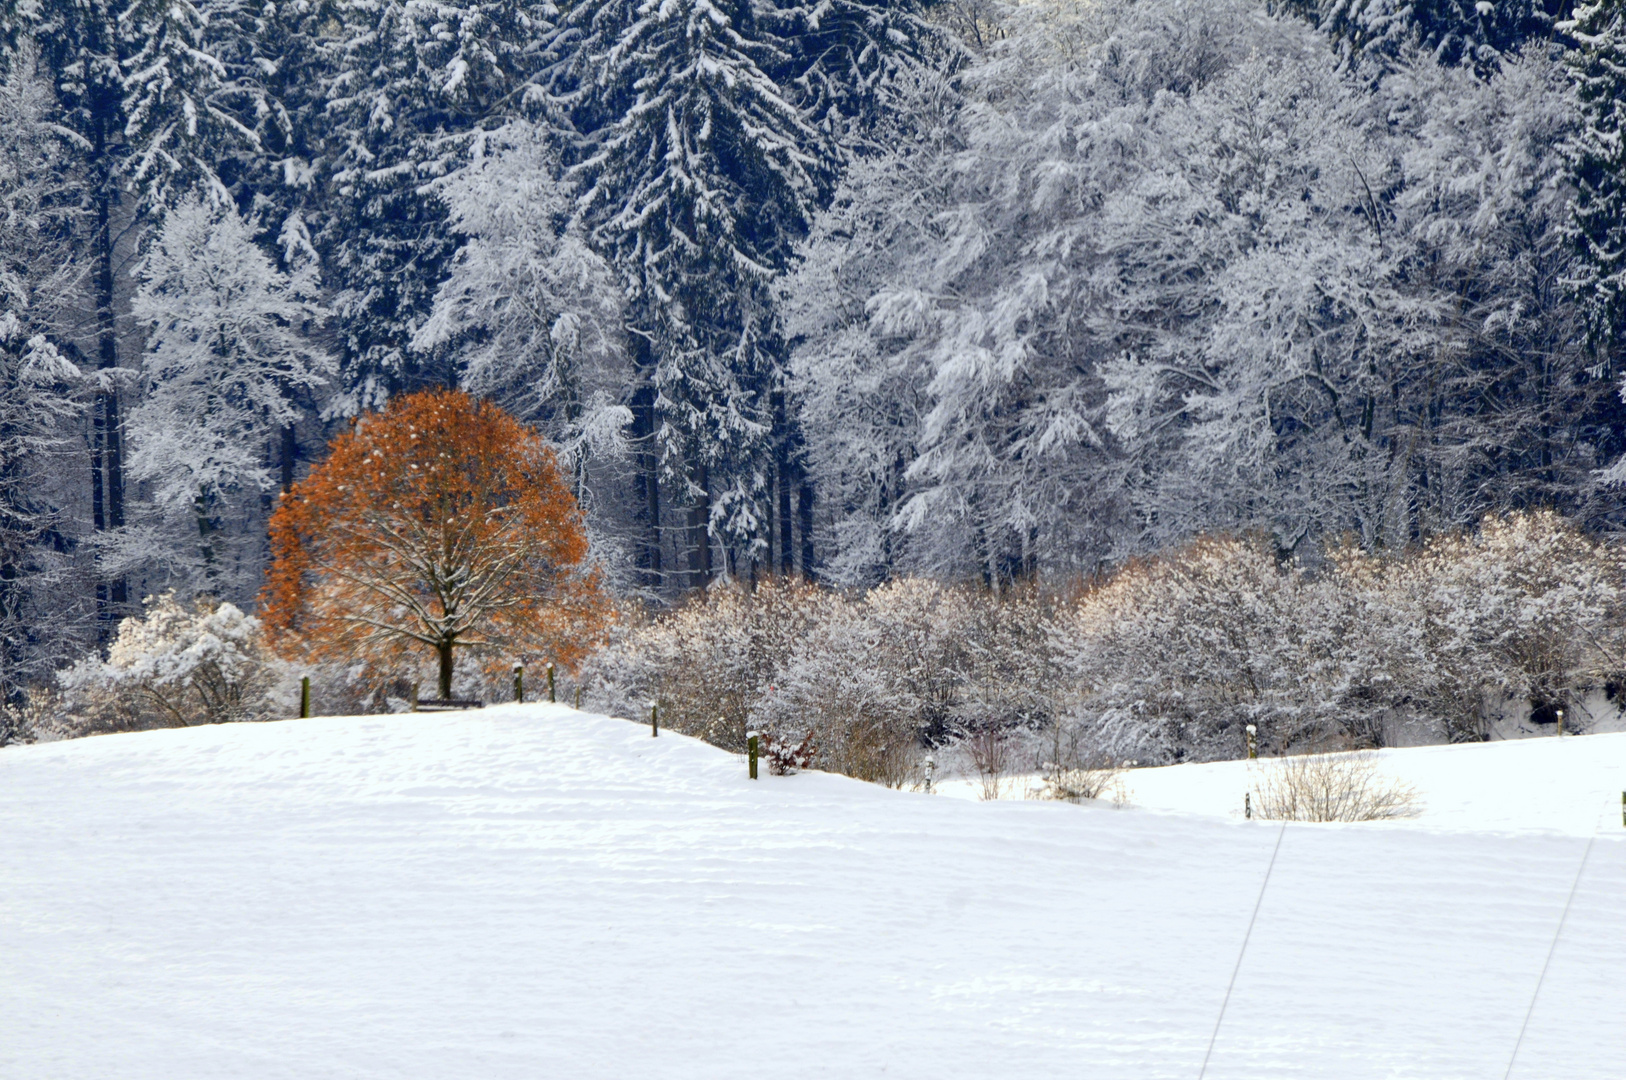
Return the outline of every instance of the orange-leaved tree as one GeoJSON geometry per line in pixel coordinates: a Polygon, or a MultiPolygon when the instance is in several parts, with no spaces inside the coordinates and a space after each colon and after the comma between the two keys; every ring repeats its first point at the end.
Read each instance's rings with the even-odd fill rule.
{"type": "Polygon", "coordinates": [[[539,656],[573,665],[608,615],[596,574],[586,567],[587,543],[579,509],[543,439],[497,406],[457,391],[435,390],[394,398],[382,412],[365,415],[332,442],[329,456],[283,498],[270,523],[273,560],[261,601],[263,620],[284,651],[304,651],[318,659],[360,659],[387,670],[432,650],[438,660],[440,697],[450,698],[456,651],[476,647],[494,658],[539,656]]]}

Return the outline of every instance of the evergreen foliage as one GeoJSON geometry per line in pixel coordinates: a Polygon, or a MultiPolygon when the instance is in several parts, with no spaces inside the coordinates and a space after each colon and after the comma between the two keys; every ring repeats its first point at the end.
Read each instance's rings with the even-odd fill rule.
{"type": "Polygon", "coordinates": [[[1615,343],[1626,333],[1626,5],[1616,0],[1578,5],[1571,31],[1581,45],[1570,57],[1579,102],[1581,122],[1570,144],[1573,180],[1576,188],[1571,234],[1582,258],[1575,283],[1583,298],[1590,331],[1600,341],[1615,343]]]}

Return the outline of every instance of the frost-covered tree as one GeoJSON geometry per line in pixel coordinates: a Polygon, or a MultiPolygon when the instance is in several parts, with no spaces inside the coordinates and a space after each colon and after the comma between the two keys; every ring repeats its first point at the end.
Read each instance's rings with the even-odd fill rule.
{"type": "Polygon", "coordinates": [[[1564,150],[1577,133],[1577,107],[1559,60],[1533,49],[1505,59],[1496,75],[1483,79],[1418,58],[1399,64],[1378,96],[1403,134],[1400,146],[1403,187],[1394,195],[1390,241],[1406,249],[1396,286],[1413,296],[1435,295],[1439,321],[1425,337],[1411,337],[1429,350],[1409,385],[1401,388],[1395,440],[1409,460],[1414,524],[1399,535],[1468,529],[1494,508],[1557,506],[1600,526],[1619,516],[1619,500],[1594,486],[1593,470],[1621,451],[1625,416],[1613,391],[1619,367],[1587,346],[1584,310],[1569,286],[1579,269],[1569,233],[1576,196],[1564,150]]]}
{"type": "Polygon", "coordinates": [[[897,515],[912,491],[907,473],[917,458],[921,424],[928,405],[932,366],[916,338],[932,318],[930,297],[946,285],[953,264],[936,260],[943,237],[954,228],[951,159],[965,148],[957,116],[962,101],[945,79],[929,76],[916,79],[906,105],[925,136],[921,145],[878,155],[851,165],[829,209],[818,216],[797,267],[779,286],[787,335],[798,342],[790,366],[790,392],[806,442],[806,467],[829,514],[821,536],[820,574],[840,585],[871,585],[899,570],[931,568],[931,560],[897,526],[897,515]]]}
{"type": "Polygon", "coordinates": [[[414,350],[437,353],[455,367],[462,387],[493,400],[549,438],[585,515],[593,548],[616,582],[630,583],[634,570],[622,547],[643,547],[633,517],[648,504],[628,491],[631,411],[626,403],[634,376],[623,331],[623,299],[617,274],[588,244],[573,212],[575,190],[560,178],[556,140],[547,126],[519,118],[493,131],[478,133],[469,149],[469,162],[434,185],[448,209],[448,224],[464,241],[437,293],[434,311],[413,340],[414,350]]]}
{"type": "Polygon", "coordinates": [[[900,569],[983,576],[992,583],[1033,570],[1068,571],[1212,530],[1262,530],[1289,554],[1304,540],[1353,531],[1369,546],[1402,545],[1431,532],[1467,527],[1493,507],[1548,501],[1605,522],[1622,507],[1594,487],[1591,472],[1619,452],[1622,415],[1608,374],[1587,356],[1564,285],[1571,259],[1563,234],[1570,195],[1559,150],[1575,113],[1558,63],[1547,54],[1509,55],[1488,78],[1409,51],[1377,87],[1341,70],[1309,29],[1234,6],[1151,1],[1093,6],[1087,14],[1036,8],[1011,15],[1005,38],[958,80],[966,103],[951,113],[941,143],[925,139],[864,163],[817,222],[785,301],[800,345],[796,373],[815,473],[833,486],[823,539],[846,580],[871,580],[900,569]]]}
{"type": "Polygon", "coordinates": [[[73,226],[81,219],[76,190],[68,175],[73,153],[51,121],[52,91],[35,66],[37,55],[26,39],[0,74],[0,703],[14,706],[23,687],[36,682],[72,646],[79,621],[72,597],[72,566],[63,549],[67,548],[63,473],[83,459],[73,453],[86,389],[81,373],[56,346],[71,321],[71,298],[83,274],[73,257],[73,226]]]}
{"type": "Polygon", "coordinates": [[[333,369],[333,362],[306,333],[326,315],[301,288],[304,283],[279,271],[255,241],[255,227],[226,203],[191,197],[170,211],[138,269],[140,286],[132,303],[132,315],[150,331],[142,366],[145,397],[129,416],[132,476],[148,483],[154,505],[169,521],[183,521],[196,530],[200,574],[189,586],[209,593],[244,592],[258,566],[239,571],[236,580],[224,581],[226,558],[217,548],[223,510],[235,504],[240,512],[277,486],[271,449],[273,439],[298,416],[289,398],[293,392],[318,386],[333,369]]]}
{"type": "Polygon", "coordinates": [[[1618,348],[1626,333],[1626,5],[1616,0],[1577,4],[1571,31],[1581,46],[1571,54],[1571,67],[1579,100],[1580,123],[1569,147],[1576,193],[1572,237],[1582,257],[1576,280],[1593,337],[1606,348],[1618,348]]]}
{"type": "Polygon", "coordinates": [[[471,392],[492,398],[513,414],[535,422],[563,452],[563,465],[575,479],[579,498],[586,460],[596,454],[615,457],[624,452],[622,432],[631,415],[618,396],[629,380],[621,335],[622,300],[613,270],[590,248],[573,216],[574,190],[559,178],[559,159],[544,128],[523,119],[475,137],[469,162],[433,187],[448,208],[450,229],[466,238],[438,292],[432,315],[413,340],[415,350],[445,350],[459,365],[461,383],[471,392]]]}
{"type": "Polygon", "coordinates": [[[318,23],[325,104],[319,123],[320,160],[314,163],[324,184],[323,209],[313,230],[334,295],[336,326],[343,342],[344,385],[330,410],[347,415],[382,403],[396,389],[424,381],[445,383],[448,372],[428,370],[408,347],[428,316],[438,287],[458,246],[458,235],[446,225],[446,208],[429,183],[457,166],[470,133],[517,105],[516,92],[540,61],[536,54],[555,10],[550,4],[514,0],[426,3],[416,0],[343,0],[330,8],[330,21],[318,23]]]}
{"type": "Polygon", "coordinates": [[[618,2],[580,4],[569,13],[581,51],[568,99],[593,141],[570,173],[582,186],[581,209],[595,243],[621,271],[632,310],[632,331],[650,342],[655,356],[651,374],[666,474],[679,481],[692,508],[691,571],[697,584],[710,577],[713,537],[749,542],[760,535],[771,405],[781,346],[769,290],[830,180],[828,141],[767,73],[787,59],[787,45],[759,21],[752,5],[705,0],[647,1],[636,6],[618,2]]]}
{"type": "MultiPolygon", "coordinates": [[[[214,162],[230,143],[253,136],[221,98],[223,69],[210,50],[207,10],[192,3],[151,0],[115,4],[96,0],[44,0],[40,2],[8,2],[0,7],[0,22],[30,42],[50,76],[55,99],[51,118],[73,150],[72,175],[88,219],[80,232],[83,264],[89,267],[88,304],[94,312],[95,367],[102,373],[93,404],[91,442],[91,523],[95,531],[115,534],[126,525],[122,409],[119,369],[121,291],[115,286],[115,264],[128,257],[131,242],[140,243],[143,214],[214,178],[214,162]]],[[[110,567],[97,587],[98,605],[105,619],[115,617],[128,602],[125,580],[110,567]]]]}
{"type": "Polygon", "coordinates": [[[82,375],[43,335],[26,335],[17,314],[0,304],[0,704],[15,704],[27,685],[39,682],[72,643],[72,606],[54,602],[49,590],[71,580],[62,552],[62,514],[47,498],[50,474],[69,458],[70,423],[81,414],[82,375]]]}

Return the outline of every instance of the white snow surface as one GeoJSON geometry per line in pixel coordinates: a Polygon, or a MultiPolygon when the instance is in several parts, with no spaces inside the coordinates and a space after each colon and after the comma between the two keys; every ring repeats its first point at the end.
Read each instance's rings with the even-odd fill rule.
{"type": "Polygon", "coordinates": [[[522,705],[465,713],[318,719],[120,735],[0,750],[0,1077],[24,1078],[269,1078],[1197,1077],[1277,838],[1282,842],[1206,1073],[1210,1078],[1502,1078],[1589,842],[1592,846],[1511,1074],[1515,1077],[1618,1080],[1626,1071],[1626,832],[1619,821],[1626,734],[1507,744],[1477,753],[1417,750],[1437,819],[1385,825],[1289,825],[1239,821],[1202,794],[1158,812],[1030,801],[978,802],[894,791],[818,773],[748,781],[742,759],[689,739],[560,707],[522,705]],[[1593,831],[1575,827],[1579,809],[1523,823],[1497,805],[1534,805],[1586,789],[1596,803],[1593,831]]]}

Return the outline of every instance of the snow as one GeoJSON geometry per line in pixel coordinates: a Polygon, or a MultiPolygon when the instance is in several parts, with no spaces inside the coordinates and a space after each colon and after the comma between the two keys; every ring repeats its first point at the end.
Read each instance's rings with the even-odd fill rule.
{"type": "MultiPolygon", "coordinates": [[[[1134,789],[1161,812],[1023,801],[986,803],[897,792],[822,773],[749,781],[737,756],[635,724],[541,704],[446,714],[321,719],[155,731],[0,751],[0,1013],[8,1018],[0,1069],[6,1078],[363,1077],[1196,1077],[1280,826],[1227,818],[1221,765],[1139,772],[1134,789]]],[[[1511,1075],[1613,1079],[1625,1059],[1626,831],[1600,793],[1625,787],[1626,734],[1396,753],[1385,759],[1426,787],[1423,819],[1375,826],[1288,826],[1209,1066],[1208,1077],[1502,1077],[1587,844],[1580,806],[1597,793],[1597,833],[1511,1075]],[[1545,802],[1574,796],[1575,808],[1532,816],[1545,802]]]]}
{"type": "MultiPolygon", "coordinates": [[[[1551,737],[1376,751],[1379,777],[1401,782],[1420,793],[1420,813],[1415,819],[1359,826],[1364,829],[1399,829],[1509,833],[1551,831],[1577,836],[1592,836],[1601,819],[1618,814],[1621,795],[1626,788],[1626,733],[1562,738],[1551,737]]],[[[1170,813],[1243,818],[1244,792],[1258,789],[1258,777],[1271,767],[1269,759],[1258,762],[1228,761],[1126,770],[1106,797],[1119,805],[1170,813]]],[[[1042,784],[1038,774],[1021,774],[1001,780],[1001,799],[1037,797],[1042,784]]],[[[983,799],[983,785],[974,778],[943,779],[937,786],[941,794],[970,799],[983,799]]]]}

